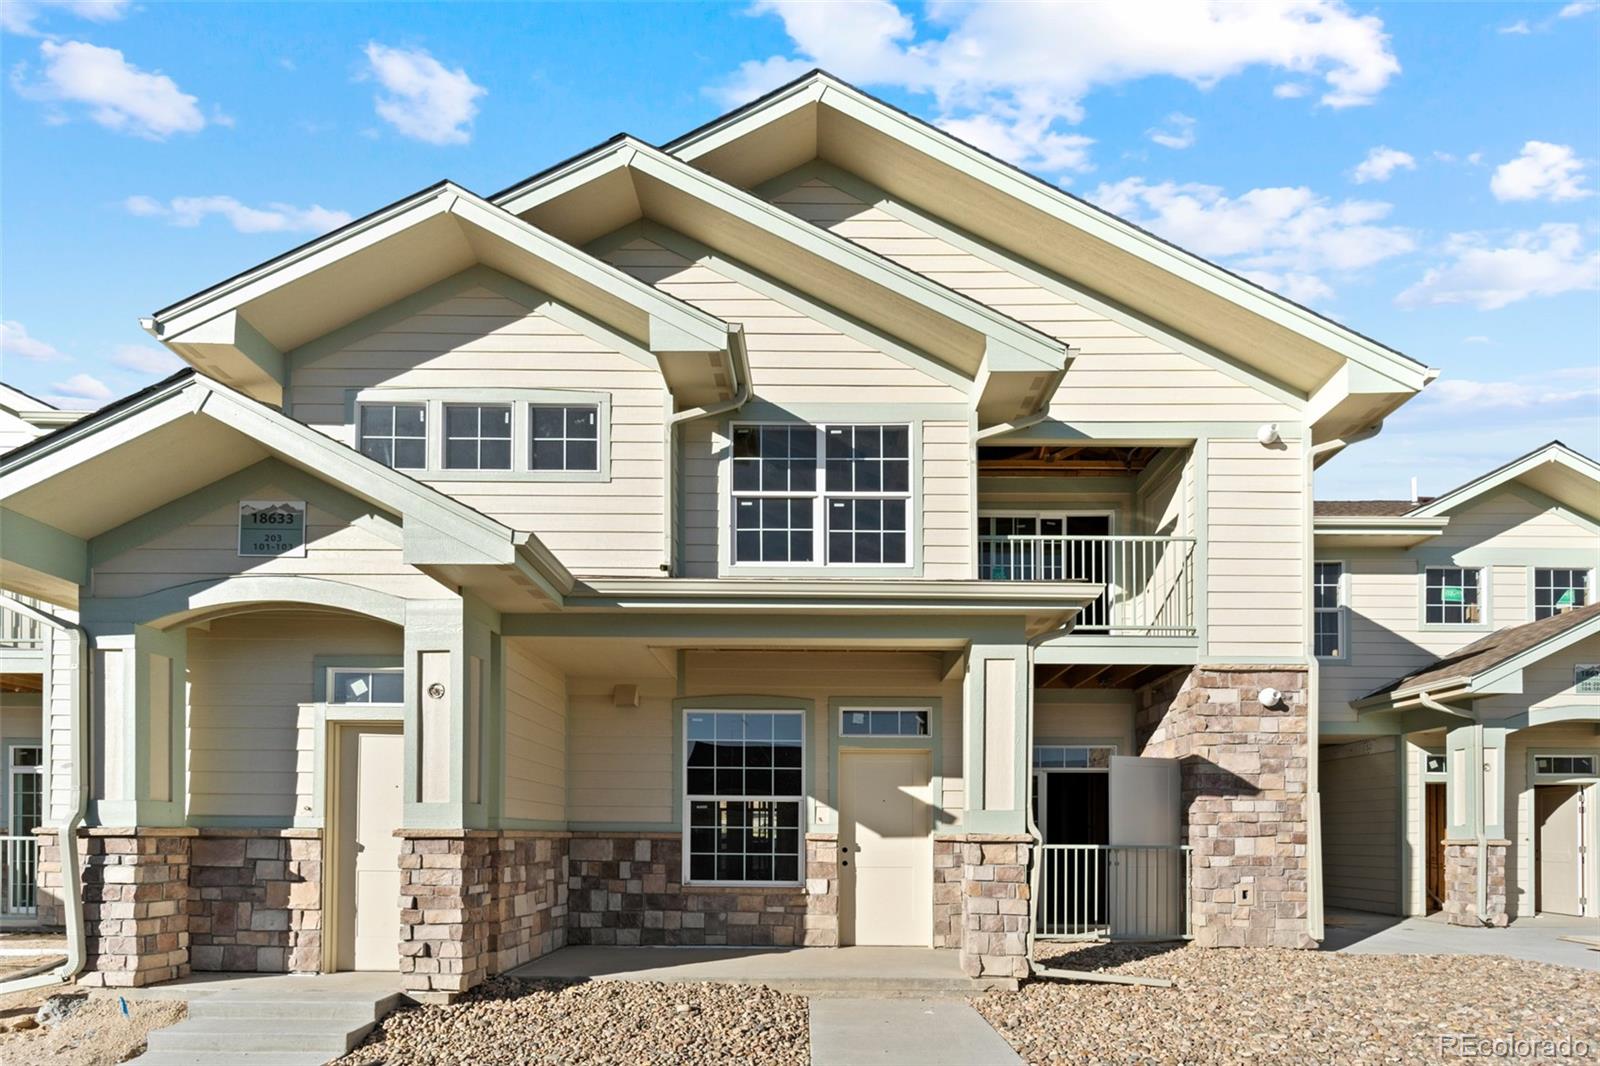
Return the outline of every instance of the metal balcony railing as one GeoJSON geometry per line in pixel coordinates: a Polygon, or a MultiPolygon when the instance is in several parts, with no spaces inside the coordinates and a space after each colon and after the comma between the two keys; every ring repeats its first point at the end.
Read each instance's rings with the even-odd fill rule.
{"type": "MultiPolygon", "coordinates": [[[[18,612],[12,611],[0,606],[0,648],[31,650],[42,648],[43,636],[41,624],[38,620],[18,612]]],[[[16,597],[20,603],[32,604],[37,601],[22,597],[16,597]]]]}
{"type": "Polygon", "coordinates": [[[1166,940],[1192,936],[1190,898],[1192,886],[1191,851],[1189,846],[1113,845],[1045,845],[1038,848],[1039,890],[1034,916],[1035,935],[1047,939],[1166,940]]]}
{"type": "Polygon", "coordinates": [[[1146,535],[992,535],[979,537],[980,579],[1014,581],[1084,581],[1106,585],[1105,593],[1081,612],[1074,627],[1077,632],[1145,636],[1193,636],[1196,632],[1193,569],[1196,542],[1194,537],[1146,535]]]}
{"type": "Polygon", "coordinates": [[[35,836],[0,836],[0,916],[32,915],[36,913],[37,899],[38,844],[35,836]]]}

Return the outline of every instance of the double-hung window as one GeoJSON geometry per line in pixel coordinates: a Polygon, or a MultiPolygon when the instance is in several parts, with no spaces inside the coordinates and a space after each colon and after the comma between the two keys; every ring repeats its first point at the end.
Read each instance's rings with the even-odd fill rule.
{"type": "Polygon", "coordinates": [[[563,405],[531,404],[530,409],[530,469],[536,471],[595,471],[599,470],[598,409],[597,405],[563,405]]]}
{"type": "Polygon", "coordinates": [[[360,430],[359,445],[362,453],[389,467],[406,470],[425,469],[427,461],[426,405],[419,403],[369,403],[361,405],[359,422],[360,430]]]}
{"type": "Polygon", "coordinates": [[[686,712],[684,767],[687,816],[686,866],[690,882],[771,883],[798,883],[801,877],[802,815],[804,800],[804,727],[802,711],[690,711],[686,712]]]}
{"type": "Polygon", "coordinates": [[[445,404],[444,409],[444,466],[449,469],[472,470],[509,470],[511,466],[511,406],[503,404],[445,404]]]}
{"type": "Polygon", "coordinates": [[[737,564],[844,565],[905,565],[909,560],[911,497],[910,429],[902,425],[747,425],[734,427],[732,459],[733,562],[737,564]]]}
{"type": "Polygon", "coordinates": [[[1586,606],[1588,599],[1589,572],[1585,569],[1571,568],[1535,568],[1533,589],[1534,595],[1534,619],[1541,619],[1586,606]]]}
{"type": "Polygon", "coordinates": [[[1428,567],[1425,571],[1424,596],[1424,623],[1429,624],[1456,625],[1473,625],[1483,623],[1482,604],[1482,571],[1477,568],[1449,567],[1428,567]]]}
{"type": "Polygon", "coordinates": [[[1344,616],[1342,593],[1344,570],[1343,562],[1318,562],[1314,564],[1313,610],[1314,654],[1323,658],[1343,658],[1345,653],[1344,616]]]}

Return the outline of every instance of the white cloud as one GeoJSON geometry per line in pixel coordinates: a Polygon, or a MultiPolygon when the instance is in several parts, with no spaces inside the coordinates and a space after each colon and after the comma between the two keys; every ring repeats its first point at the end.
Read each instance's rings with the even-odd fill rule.
{"type": "Polygon", "coordinates": [[[1530,35],[1533,31],[1526,20],[1519,20],[1510,24],[1501,27],[1497,29],[1497,33],[1504,35],[1530,35]]]}
{"type": "Polygon", "coordinates": [[[1587,167],[1587,163],[1577,158],[1571,146],[1531,140],[1524,143],[1520,156],[1497,167],[1491,179],[1490,186],[1495,198],[1501,201],[1521,201],[1541,199],[1556,202],[1580,199],[1593,195],[1593,190],[1585,188],[1586,180],[1582,173],[1587,167]]]}
{"type": "Polygon", "coordinates": [[[40,36],[41,32],[34,22],[47,12],[65,12],[93,22],[102,23],[120,20],[132,8],[132,0],[4,0],[0,5],[0,30],[25,36],[40,36]]]}
{"type": "Polygon", "coordinates": [[[1463,338],[1463,342],[1468,344],[1487,345],[1492,343],[1491,338],[1484,335],[1470,335],[1463,338]]]}
{"type": "Polygon", "coordinates": [[[259,208],[247,206],[231,196],[221,195],[190,197],[176,197],[165,203],[148,196],[129,196],[124,202],[125,209],[135,216],[164,218],[172,225],[188,228],[197,227],[210,216],[221,216],[239,233],[288,232],[323,233],[343,225],[352,219],[347,212],[323,208],[319,205],[304,207],[275,202],[259,208]]]}
{"type": "Polygon", "coordinates": [[[1302,83],[1284,82],[1273,87],[1273,96],[1280,99],[1299,99],[1309,94],[1310,88],[1302,83]]]}
{"type": "Polygon", "coordinates": [[[1600,4],[1589,0],[1579,0],[1567,4],[1559,10],[1557,17],[1563,19],[1579,17],[1600,9],[1600,4]]]}
{"type": "Polygon", "coordinates": [[[13,71],[13,83],[20,96],[53,103],[82,105],[91,120],[110,130],[161,141],[175,133],[195,133],[207,125],[195,96],[182,92],[176,83],[165,74],[145,71],[130,63],[119,50],[76,41],[57,42],[41,41],[42,78],[38,81],[28,81],[25,65],[13,71]]]}
{"type": "Polygon", "coordinates": [[[813,66],[822,66],[853,82],[933,94],[939,124],[984,135],[983,147],[1003,151],[1011,162],[1044,169],[1049,158],[1079,158],[1069,145],[1033,149],[1037,133],[1061,134],[1060,125],[1082,121],[1084,98],[1095,89],[1158,76],[1177,77],[1204,89],[1258,65],[1288,74],[1299,84],[1321,78],[1323,105],[1339,108],[1371,103],[1400,69],[1378,16],[1356,14],[1338,0],[1299,0],[1250,4],[1165,0],[1161,3],[937,4],[918,20],[889,0],[864,0],[851,4],[809,3],[804,0],[757,0],[752,13],[779,16],[793,44],[792,53],[748,62],[710,92],[729,106],[742,104],[813,66]]]}
{"type": "Polygon", "coordinates": [[[1422,279],[1396,296],[1396,303],[1403,307],[1457,304],[1471,304],[1481,310],[1494,310],[1528,298],[1600,289],[1600,251],[1586,250],[1580,228],[1573,224],[1546,224],[1534,230],[1516,232],[1501,246],[1493,246],[1485,235],[1474,233],[1454,235],[1446,245],[1447,263],[1427,270],[1422,279]]]}
{"type": "Polygon", "coordinates": [[[1409,153],[1384,146],[1377,146],[1370,150],[1367,156],[1352,172],[1352,180],[1357,184],[1388,181],[1396,170],[1415,170],[1417,161],[1409,153]]]}
{"type": "Polygon", "coordinates": [[[117,367],[138,373],[152,375],[167,375],[181,368],[183,364],[174,354],[164,349],[143,345],[124,344],[117,346],[111,357],[111,362],[117,367]]]}
{"type": "Polygon", "coordinates": [[[21,358],[39,362],[64,361],[68,356],[46,342],[31,336],[21,322],[14,320],[0,321],[0,356],[21,358]]]}
{"type": "Polygon", "coordinates": [[[1600,396],[1600,366],[1566,368],[1543,372],[1536,377],[1522,377],[1498,381],[1483,381],[1442,377],[1422,393],[1422,399],[1433,404],[1450,408],[1452,413],[1473,413],[1496,410],[1548,409],[1554,406],[1576,404],[1591,409],[1600,396]]]}
{"type": "Polygon", "coordinates": [[[1192,146],[1196,141],[1195,127],[1196,121],[1193,117],[1176,112],[1164,119],[1164,126],[1147,130],[1147,136],[1154,142],[1165,147],[1177,150],[1186,149],[1192,146]]]}
{"type": "Polygon", "coordinates": [[[376,96],[374,103],[377,114],[405,136],[435,145],[464,144],[470,140],[472,123],[478,112],[477,100],[488,91],[473,82],[463,69],[449,70],[424,49],[393,48],[372,41],[364,48],[369,67],[365,75],[375,78],[387,95],[376,96]]]}
{"type": "Polygon", "coordinates": [[[76,409],[95,409],[114,397],[114,393],[103,381],[87,373],[78,373],[63,381],[56,382],[51,386],[53,393],[44,398],[60,407],[76,409]]]}
{"type": "Polygon", "coordinates": [[[1125,217],[1198,254],[1220,260],[1262,284],[1283,289],[1292,299],[1313,301],[1330,299],[1333,290],[1320,274],[1355,272],[1414,249],[1414,240],[1406,230],[1379,224],[1389,215],[1391,204],[1359,200],[1332,201],[1304,187],[1257,188],[1231,198],[1219,187],[1199,184],[1149,183],[1138,177],[1102,185],[1089,197],[1107,209],[1125,217]]]}

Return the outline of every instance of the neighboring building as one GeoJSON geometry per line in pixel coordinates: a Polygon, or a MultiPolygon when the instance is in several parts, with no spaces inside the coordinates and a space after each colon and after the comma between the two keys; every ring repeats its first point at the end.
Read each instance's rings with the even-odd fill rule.
{"type": "Polygon", "coordinates": [[[13,449],[44,434],[73,423],[85,416],[88,412],[61,410],[0,381],[0,454],[13,449]]]}
{"type": "Polygon", "coordinates": [[[1600,735],[1600,613],[1595,584],[1600,557],[1600,464],[1555,441],[1442,496],[1422,501],[1317,501],[1313,636],[1320,666],[1325,893],[1328,905],[1417,916],[1443,909],[1458,924],[1493,924],[1540,913],[1600,917],[1600,735]]]}
{"type": "MultiPolygon", "coordinates": [[[[659,149],[622,137],[487,199],[443,182],[156,313],[147,330],[194,367],[0,460],[5,589],[77,611],[89,646],[62,628],[63,661],[86,655],[89,685],[45,684],[48,819],[67,819],[86,789],[91,980],[134,985],[204,970],[401,969],[415,994],[444,998],[560,944],[915,944],[958,949],[968,973],[1024,974],[1032,935],[1180,935],[1208,944],[1312,945],[1321,934],[1311,613],[1312,470],[1427,385],[1435,372],[1038,181],[825,75],[814,74],[659,149]]],[[[60,922],[59,854],[43,860],[45,916],[60,922]]]]}

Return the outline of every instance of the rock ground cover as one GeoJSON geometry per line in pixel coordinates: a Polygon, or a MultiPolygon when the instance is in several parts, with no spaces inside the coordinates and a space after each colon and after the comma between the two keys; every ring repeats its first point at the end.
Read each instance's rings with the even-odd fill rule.
{"type": "Polygon", "coordinates": [[[128,999],[126,1015],[117,994],[96,993],[60,1021],[40,1026],[35,1020],[37,1009],[49,997],[74,990],[55,986],[0,996],[0,1064],[48,1063],[52,1066],[106,1066],[127,1061],[144,1050],[149,1031],[178,1023],[186,1015],[186,1004],[176,1000],[128,999]]]}
{"type": "MultiPolygon", "coordinates": [[[[1600,973],[1487,956],[1383,956],[1252,949],[1218,950],[1168,946],[1100,945],[1075,949],[1040,945],[1039,957],[1063,968],[1090,969],[1173,979],[1178,987],[1167,989],[1036,980],[1014,993],[990,993],[975,999],[975,1006],[1027,1062],[1256,1063],[1456,1062],[1467,1056],[1462,1043],[1451,1045],[1448,1038],[1584,1041],[1589,1049],[1583,1061],[1600,1059],[1600,973]]],[[[1562,1055],[1523,1055],[1536,1061],[1562,1061],[1562,1055]]]]}
{"type": "Polygon", "coordinates": [[[439,1066],[469,1063],[491,1066],[532,1063],[611,1064],[657,1064],[677,1066],[747,1063],[757,1066],[804,1066],[810,1060],[806,999],[759,986],[614,982],[526,982],[496,977],[450,1006],[402,1008],[388,1016],[367,1042],[339,1062],[341,1066],[439,1066]]]}

